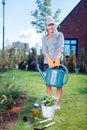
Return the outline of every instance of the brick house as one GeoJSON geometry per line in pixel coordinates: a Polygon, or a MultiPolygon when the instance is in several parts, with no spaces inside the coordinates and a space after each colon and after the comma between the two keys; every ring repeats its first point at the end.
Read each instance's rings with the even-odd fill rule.
{"type": "Polygon", "coordinates": [[[76,6],[69,14],[60,24],[60,29],[57,30],[63,32],[65,39],[65,43],[64,47],[65,51],[65,55],[68,57],[70,55],[70,51],[73,50],[76,55],[77,60],[77,64],[79,63],[79,59],[82,47],[83,48],[85,49],[85,53],[86,57],[85,62],[87,65],[87,0],[81,0],[76,6]]]}

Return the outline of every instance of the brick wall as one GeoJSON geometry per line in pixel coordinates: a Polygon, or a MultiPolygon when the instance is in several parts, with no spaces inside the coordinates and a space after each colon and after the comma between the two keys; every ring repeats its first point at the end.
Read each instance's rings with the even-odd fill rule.
{"type": "MultiPolygon", "coordinates": [[[[77,50],[78,54],[77,61],[79,61],[79,56],[82,48],[85,48],[86,50],[86,57],[87,55],[87,0],[81,0],[79,3],[70,13],[63,21],[60,25],[62,27],[58,30],[64,33],[65,38],[72,38],[70,39],[74,38],[78,39],[78,46],[77,50]]],[[[86,58],[86,64],[87,62],[87,56],[86,58]]]]}

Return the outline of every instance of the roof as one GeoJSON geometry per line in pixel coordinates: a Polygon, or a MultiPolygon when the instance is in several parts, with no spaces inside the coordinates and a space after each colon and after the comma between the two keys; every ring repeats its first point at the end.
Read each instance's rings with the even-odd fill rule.
{"type": "MultiPolygon", "coordinates": [[[[85,2],[83,1],[87,2],[87,0],[81,0],[72,10],[64,19],[60,24],[60,25],[72,14],[78,7],[80,5],[83,3],[85,2]]],[[[87,3],[86,4],[87,6],[87,3]]]]}

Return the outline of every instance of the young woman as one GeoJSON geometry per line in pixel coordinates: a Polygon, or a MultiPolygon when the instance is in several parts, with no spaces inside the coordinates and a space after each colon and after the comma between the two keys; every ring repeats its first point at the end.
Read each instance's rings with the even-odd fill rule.
{"type": "MultiPolygon", "coordinates": [[[[64,37],[62,33],[55,30],[55,22],[53,18],[52,17],[48,17],[46,20],[46,33],[44,37],[43,35],[42,42],[42,52],[44,56],[44,71],[46,71],[48,67],[53,68],[57,66],[59,67],[60,63],[64,62],[63,61],[63,57],[64,41],[64,37]]],[[[57,100],[56,99],[55,109],[60,109],[60,102],[62,95],[62,88],[58,87],[57,90],[56,94],[57,100]]],[[[53,96],[53,91],[51,86],[46,86],[46,88],[47,94],[51,96],[52,94],[53,96]]]]}

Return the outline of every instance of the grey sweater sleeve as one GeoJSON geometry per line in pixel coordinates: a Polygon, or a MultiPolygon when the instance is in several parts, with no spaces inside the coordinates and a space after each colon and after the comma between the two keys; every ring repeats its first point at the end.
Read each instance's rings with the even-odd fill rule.
{"type": "Polygon", "coordinates": [[[57,51],[59,51],[63,52],[64,50],[64,36],[62,32],[58,32],[57,39],[58,42],[57,47],[57,51]]]}
{"type": "Polygon", "coordinates": [[[42,39],[42,51],[43,55],[47,52],[47,48],[45,40],[46,40],[46,39],[45,35],[42,39]]]}

